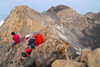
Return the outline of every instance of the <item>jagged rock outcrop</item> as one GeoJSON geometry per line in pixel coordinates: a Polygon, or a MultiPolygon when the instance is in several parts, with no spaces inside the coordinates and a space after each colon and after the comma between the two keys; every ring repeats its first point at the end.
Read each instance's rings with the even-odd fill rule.
{"type": "Polygon", "coordinates": [[[100,26],[99,24],[100,18],[100,13],[95,14],[91,15],[88,15],[88,14],[84,16],[79,14],[69,7],[67,6],[62,5],[58,5],[58,6],[50,8],[49,10],[42,13],[38,13],[38,12],[32,9],[27,6],[17,6],[13,9],[9,15],[5,20],[3,25],[0,28],[0,67],[19,67],[18,65],[19,63],[20,53],[23,52],[27,45],[28,41],[25,41],[23,37],[27,34],[32,34],[34,30],[39,30],[42,34],[44,38],[44,43],[42,44],[34,50],[33,49],[32,56],[36,58],[36,63],[40,63],[36,65],[38,66],[36,67],[43,67],[50,66],[53,61],[57,59],[64,59],[66,54],[65,55],[66,43],[64,42],[67,42],[67,48],[70,43],[70,47],[68,48],[68,52],[73,58],[80,54],[81,54],[81,50],[84,48],[96,49],[96,48],[100,47],[100,34],[99,30],[100,26]],[[9,45],[13,44],[11,39],[10,34],[13,30],[21,36],[21,42],[14,51],[15,52],[11,52],[6,48],[9,48],[9,45]],[[60,50],[57,49],[59,48],[60,50]],[[91,16],[93,17],[90,17],[91,16]],[[60,41],[61,40],[63,41],[60,41]]]}
{"type": "MultiPolygon", "coordinates": [[[[75,54],[80,54],[81,50],[81,49],[85,48],[94,49],[100,47],[100,38],[99,40],[100,35],[98,34],[100,34],[99,30],[100,24],[99,25],[100,21],[99,23],[100,19],[100,13],[94,14],[90,16],[93,18],[89,18],[89,16],[83,16],[79,14],[70,8],[65,7],[67,8],[65,9],[64,9],[56,13],[56,16],[60,19],[60,23],[56,23],[55,27],[58,35],[59,35],[59,38],[65,41],[67,41],[73,46],[70,46],[69,50],[68,50],[71,55],[73,56],[74,55],[75,57],[75,54]]],[[[51,14],[53,12],[52,10],[51,14]]],[[[55,9],[57,8],[56,6],[55,9]]],[[[91,14],[86,14],[89,15],[91,14]]]]}
{"type": "Polygon", "coordinates": [[[85,36],[84,35],[81,31],[82,30],[86,27],[88,26],[88,22],[87,18],[79,14],[72,9],[66,6],[65,8],[65,5],[63,9],[62,6],[64,5],[59,5],[59,6],[51,8],[46,12],[45,11],[45,15],[47,13],[48,16],[56,17],[57,20],[59,20],[55,25],[55,27],[57,34],[61,40],[69,42],[72,46],[71,45],[69,50],[71,54],[71,56],[73,56],[74,57],[76,53],[77,51],[77,54],[79,50],[80,51],[83,47],[84,49],[84,45],[81,43],[80,42],[81,37],[85,36]],[[59,9],[59,11],[55,12],[57,11],[54,9],[59,9]],[[59,7],[60,6],[62,7],[59,7]]]}

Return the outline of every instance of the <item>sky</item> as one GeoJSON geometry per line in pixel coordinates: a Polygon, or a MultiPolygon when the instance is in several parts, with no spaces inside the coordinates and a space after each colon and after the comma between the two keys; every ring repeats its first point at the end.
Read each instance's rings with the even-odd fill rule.
{"type": "Polygon", "coordinates": [[[84,15],[85,14],[88,12],[94,12],[95,13],[100,12],[100,0],[0,0],[0,18],[4,18],[8,16],[10,12],[15,6],[20,5],[26,5],[35,10],[41,13],[42,12],[47,10],[52,6],[56,6],[60,4],[62,4],[70,7],[79,13],[84,15]]]}

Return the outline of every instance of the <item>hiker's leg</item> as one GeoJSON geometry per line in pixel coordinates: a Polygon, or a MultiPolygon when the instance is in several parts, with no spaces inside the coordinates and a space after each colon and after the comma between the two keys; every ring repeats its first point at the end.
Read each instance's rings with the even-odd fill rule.
{"type": "Polygon", "coordinates": [[[12,45],[13,48],[17,43],[14,42],[12,45]]]}
{"type": "Polygon", "coordinates": [[[32,43],[31,46],[32,49],[35,49],[36,44],[34,43],[32,43]]]}
{"type": "Polygon", "coordinates": [[[28,46],[35,42],[35,39],[30,39],[28,43],[28,46]]]}
{"type": "Polygon", "coordinates": [[[33,43],[30,45],[35,47],[37,45],[35,43],[35,39],[33,39],[33,43]]]}
{"type": "Polygon", "coordinates": [[[32,52],[28,52],[28,55],[32,54],[30,53],[32,52]]]}

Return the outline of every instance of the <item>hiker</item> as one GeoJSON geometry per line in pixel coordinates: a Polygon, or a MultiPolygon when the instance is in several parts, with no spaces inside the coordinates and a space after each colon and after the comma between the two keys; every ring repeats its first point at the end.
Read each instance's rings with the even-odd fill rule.
{"type": "Polygon", "coordinates": [[[31,34],[30,36],[28,33],[25,37],[25,41],[26,40],[30,39],[31,34]]]}
{"type": "Polygon", "coordinates": [[[29,40],[28,46],[29,44],[32,48],[36,48],[34,47],[41,45],[39,44],[43,43],[43,38],[41,34],[40,35],[39,31],[35,30],[37,31],[34,31],[33,36],[33,38],[29,40]]]}
{"type": "Polygon", "coordinates": [[[15,45],[20,43],[20,38],[18,34],[14,32],[12,32],[11,34],[12,36],[13,41],[14,39],[14,43],[11,45],[12,47],[15,46],[15,45]]]}
{"type": "Polygon", "coordinates": [[[34,58],[27,54],[28,53],[22,52],[21,55],[21,60],[22,66],[27,67],[35,67],[35,62],[34,58]]]}
{"type": "Polygon", "coordinates": [[[32,50],[32,49],[29,45],[25,50],[25,51],[29,56],[31,54],[32,50]]]}

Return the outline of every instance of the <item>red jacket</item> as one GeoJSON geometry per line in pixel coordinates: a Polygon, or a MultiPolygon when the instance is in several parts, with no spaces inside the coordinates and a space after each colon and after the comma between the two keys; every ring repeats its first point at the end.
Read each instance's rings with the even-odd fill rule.
{"type": "Polygon", "coordinates": [[[35,40],[36,47],[37,46],[39,46],[42,42],[43,44],[43,38],[41,34],[39,33],[35,40]]]}
{"type": "Polygon", "coordinates": [[[15,34],[13,38],[14,38],[14,42],[18,44],[19,42],[20,44],[20,38],[18,34],[15,34]]]}
{"type": "Polygon", "coordinates": [[[33,51],[32,50],[31,48],[30,50],[28,46],[26,49],[26,53],[33,51]]]}

